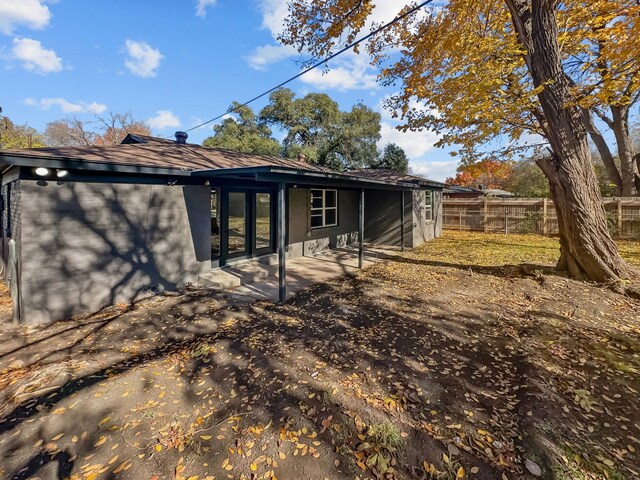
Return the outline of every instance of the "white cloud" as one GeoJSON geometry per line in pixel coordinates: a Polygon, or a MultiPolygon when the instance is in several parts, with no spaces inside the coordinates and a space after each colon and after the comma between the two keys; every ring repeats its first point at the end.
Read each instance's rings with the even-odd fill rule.
{"type": "Polygon", "coordinates": [[[160,110],[156,112],[156,116],[150,118],[145,121],[152,129],[157,130],[163,130],[169,128],[178,128],[181,124],[180,119],[169,110],[160,110]]]}
{"type": "Polygon", "coordinates": [[[45,49],[39,41],[27,38],[13,38],[12,58],[21,62],[24,68],[28,70],[43,74],[62,71],[62,61],[57,55],[54,50],[45,49]]]}
{"type": "MultiPolygon", "coordinates": [[[[410,158],[417,158],[421,157],[434,148],[435,143],[439,140],[439,136],[435,133],[427,130],[402,132],[395,127],[401,123],[398,120],[393,118],[392,112],[384,108],[385,101],[389,99],[390,95],[381,98],[378,104],[378,109],[381,114],[382,119],[381,126],[381,137],[380,145],[384,146],[387,142],[395,143],[403,148],[410,158]]],[[[409,104],[409,109],[411,110],[428,112],[437,115],[437,112],[429,109],[424,104],[413,99],[409,104]]]]}
{"type": "Polygon", "coordinates": [[[366,56],[349,52],[333,61],[331,67],[328,71],[323,71],[322,67],[313,70],[300,78],[302,82],[309,84],[316,89],[323,90],[334,89],[339,91],[343,91],[359,89],[373,90],[378,88],[376,80],[377,76],[370,67],[366,56]]]}
{"type": "Polygon", "coordinates": [[[263,71],[267,69],[267,67],[282,60],[292,57],[297,53],[294,47],[286,45],[276,45],[268,44],[266,45],[258,46],[250,56],[246,57],[250,67],[256,70],[263,71]]]}
{"type": "Polygon", "coordinates": [[[259,5],[263,18],[262,27],[270,30],[274,38],[284,30],[284,21],[288,15],[288,5],[287,7],[288,0],[261,0],[259,5]]]}
{"type": "Polygon", "coordinates": [[[135,75],[142,77],[155,77],[161,61],[164,57],[159,50],[153,48],[147,43],[127,39],[125,43],[128,57],[125,61],[125,65],[129,71],[135,75]]]}
{"type": "Polygon", "coordinates": [[[199,0],[197,1],[196,10],[196,14],[201,17],[205,17],[206,15],[206,9],[209,7],[215,6],[217,2],[217,0],[199,0]]]}
{"type": "Polygon", "coordinates": [[[447,161],[410,161],[410,171],[414,174],[423,176],[430,179],[443,182],[446,178],[455,176],[458,164],[458,160],[451,160],[447,161]]]}
{"type": "Polygon", "coordinates": [[[43,98],[39,100],[32,98],[27,98],[23,101],[26,105],[40,108],[42,110],[48,110],[55,106],[60,108],[63,113],[70,113],[74,114],[79,113],[89,113],[100,114],[107,110],[107,105],[94,102],[89,103],[83,101],[71,102],[63,98],[43,98]]]}
{"type": "Polygon", "coordinates": [[[0,33],[11,35],[16,27],[22,25],[34,29],[41,29],[48,25],[51,17],[50,11],[43,0],[0,0],[0,33]]]}
{"type": "Polygon", "coordinates": [[[417,158],[421,157],[434,148],[435,143],[439,140],[438,135],[430,131],[419,131],[415,132],[411,131],[404,132],[397,130],[395,126],[387,122],[381,122],[381,138],[379,145],[382,147],[388,143],[395,143],[403,149],[409,158],[417,158]]]}

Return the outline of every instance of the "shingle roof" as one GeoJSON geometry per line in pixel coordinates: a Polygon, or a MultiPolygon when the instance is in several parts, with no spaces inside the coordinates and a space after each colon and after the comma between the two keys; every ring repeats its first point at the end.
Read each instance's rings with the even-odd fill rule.
{"type": "Polygon", "coordinates": [[[448,184],[447,184],[444,190],[445,193],[473,193],[482,194],[481,190],[463,186],[448,184]]]}
{"type": "Polygon", "coordinates": [[[129,142],[116,145],[76,147],[51,147],[0,151],[0,159],[4,156],[13,156],[54,160],[67,160],[91,163],[178,169],[194,171],[199,170],[267,166],[288,168],[306,171],[329,173],[334,171],[323,167],[298,160],[286,159],[270,156],[249,154],[191,144],[177,144],[175,141],[143,136],[128,136],[129,139],[142,139],[144,143],[129,142]]]}
{"type": "Polygon", "coordinates": [[[347,173],[361,177],[364,177],[381,181],[415,183],[422,185],[440,187],[444,187],[443,183],[430,180],[423,177],[401,173],[392,170],[384,169],[364,169],[362,170],[358,170],[347,172],[347,173]]]}

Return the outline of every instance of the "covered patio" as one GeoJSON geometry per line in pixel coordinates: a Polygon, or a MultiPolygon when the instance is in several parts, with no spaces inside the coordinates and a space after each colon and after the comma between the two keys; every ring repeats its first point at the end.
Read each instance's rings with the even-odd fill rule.
{"type": "Polygon", "coordinates": [[[368,266],[397,254],[402,248],[393,246],[363,245],[362,263],[358,246],[351,246],[323,251],[314,255],[299,257],[286,261],[286,297],[282,297],[282,290],[279,274],[278,255],[272,255],[258,261],[248,261],[214,271],[200,277],[199,281],[202,285],[229,291],[233,296],[280,302],[291,297],[314,284],[324,282],[343,275],[357,272],[360,268],[368,266]]]}
{"type": "MultiPolygon", "coordinates": [[[[388,249],[386,245],[376,244],[376,248],[365,253],[365,193],[392,192],[398,209],[396,221],[401,250],[405,245],[405,230],[409,215],[405,203],[405,193],[417,191],[420,185],[402,180],[368,178],[347,173],[306,171],[294,168],[267,166],[251,168],[234,168],[193,171],[194,176],[204,178],[211,187],[221,189],[223,200],[221,208],[223,212],[220,257],[211,271],[199,276],[199,283],[217,288],[226,289],[242,286],[244,294],[248,294],[282,303],[294,293],[313,284],[363,268],[367,262],[380,257],[379,252],[388,249]],[[259,255],[254,251],[244,258],[255,262],[228,262],[230,230],[228,190],[236,185],[249,183],[261,186],[273,195],[273,212],[270,217],[275,236],[271,238],[274,255],[259,255]],[[356,243],[347,241],[337,245],[329,243],[319,249],[320,253],[308,253],[304,241],[311,239],[313,226],[309,227],[308,220],[309,212],[306,197],[297,197],[298,202],[292,200],[291,192],[310,192],[314,189],[323,192],[327,189],[335,189],[334,220],[328,227],[338,226],[338,197],[341,192],[352,192],[353,202],[343,206],[353,214],[351,232],[343,232],[342,237],[356,234],[356,243]],[[293,233],[301,222],[307,225],[307,236],[303,239],[293,233]],[[297,216],[294,209],[304,205],[302,216],[297,216]]],[[[256,245],[258,227],[253,227],[246,243],[256,245]]]]}

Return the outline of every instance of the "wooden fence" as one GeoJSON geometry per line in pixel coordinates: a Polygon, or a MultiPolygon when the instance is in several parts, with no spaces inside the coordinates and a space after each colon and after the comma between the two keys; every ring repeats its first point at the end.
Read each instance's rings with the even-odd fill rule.
{"type": "MultiPolygon", "coordinates": [[[[511,233],[525,233],[558,234],[558,227],[555,208],[552,200],[537,198],[482,198],[478,199],[443,199],[443,228],[457,230],[511,233]]],[[[619,238],[640,239],[640,198],[636,197],[615,198],[603,198],[604,205],[607,215],[609,229],[614,236],[619,238]]]]}

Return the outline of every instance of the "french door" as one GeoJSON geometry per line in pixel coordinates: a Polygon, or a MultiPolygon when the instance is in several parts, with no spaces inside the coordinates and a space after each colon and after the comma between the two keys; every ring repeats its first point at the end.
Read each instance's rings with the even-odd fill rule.
{"type": "Polygon", "coordinates": [[[241,258],[249,258],[274,252],[274,193],[269,190],[243,189],[212,189],[212,260],[218,259],[221,267],[228,261],[241,258]]]}

